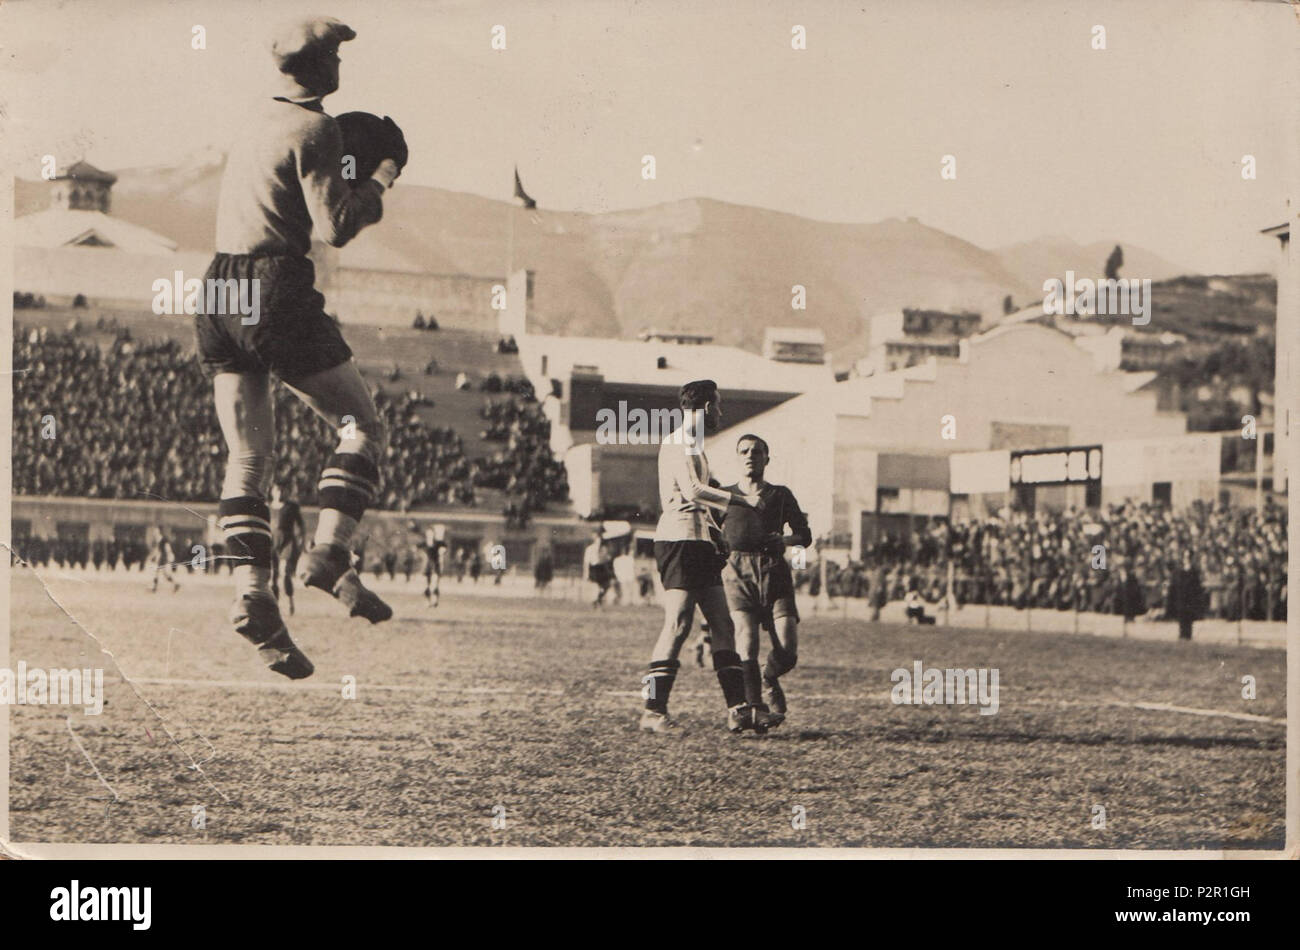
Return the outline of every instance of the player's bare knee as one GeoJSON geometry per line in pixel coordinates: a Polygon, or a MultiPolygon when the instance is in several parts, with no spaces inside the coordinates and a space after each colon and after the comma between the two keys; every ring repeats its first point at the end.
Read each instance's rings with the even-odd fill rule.
{"type": "Polygon", "coordinates": [[[711,646],[714,651],[731,651],[736,649],[736,641],[734,628],[729,620],[724,624],[710,625],[711,646]]]}
{"type": "Polygon", "coordinates": [[[358,421],[347,420],[338,428],[339,442],[335,452],[342,454],[357,454],[366,458],[378,468],[382,463],[386,454],[388,438],[387,428],[383,420],[377,416],[358,421]]]}
{"type": "Polygon", "coordinates": [[[232,451],[228,457],[221,495],[226,498],[245,497],[265,498],[269,492],[274,470],[273,452],[256,448],[247,448],[242,450],[232,451]]]}
{"type": "Polygon", "coordinates": [[[691,615],[688,613],[673,616],[668,619],[667,628],[676,643],[683,644],[690,634],[692,619],[691,615]]]}

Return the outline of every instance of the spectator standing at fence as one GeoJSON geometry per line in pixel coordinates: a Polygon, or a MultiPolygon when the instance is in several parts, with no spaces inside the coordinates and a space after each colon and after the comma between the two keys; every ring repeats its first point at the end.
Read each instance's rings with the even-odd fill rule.
{"type": "Polygon", "coordinates": [[[1118,595],[1119,600],[1117,612],[1122,613],[1125,624],[1133,621],[1136,616],[1146,612],[1145,596],[1141,584],[1131,566],[1125,563],[1121,571],[1120,589],[1118,595]]]}
{"type": "Polygon", "coordinates": [[[877,566],[872,576],[868,590],[868,595],[870,599],[871,613],[871,618],[873,622],[879,621],[881,612],[888,599],[887,585],[888,583],[885,570],[882,566],[877,566]]]}
{"type": "Polygon", "coordinates": [[[1167,616],[1176,619],[1179,625],[1179,640],[1192,640],[1192,627],[1195,620],[1199,619],[1204,606],[1205,592],[1199,571],[1194,565],[1190,549],[1183,549],[1180,555],[1180,564],[1171,574],[1167,598],[1167,616]]]}
{"type": "Polygon", "coordinates": [[[554,565],[552,556],[549,548],[542,551],[538,557],[534,566],[535,589],[543,593],[547,592],[554,575],[554,565]]]}

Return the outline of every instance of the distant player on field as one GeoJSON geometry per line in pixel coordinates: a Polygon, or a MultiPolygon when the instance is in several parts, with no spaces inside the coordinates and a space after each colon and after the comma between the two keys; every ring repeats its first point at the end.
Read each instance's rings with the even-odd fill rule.
{"type": "Polygon", "coordinates": [[[344,169],[356,168],[356,156],[345,156],[341,126],[323,110],[322,99],[339,88],[339,43],[354,39],[356,32],[337,20],[323,17],[296,22],[279,31],[269,47],[275,64],[265,96],[240,113],[242,124],[227,159],[217,209],[216,252],[203,286],[224,288],[216,308],[207,303],[195,317],[197,347],[205,374],[212,380],[216,414],[229,451],[219,507],[220,524],[234,562],[235,600],[229,616],[235,631],[253,643],[272,670],[293,679],[309,676],[315,668],[290,637],[272,593],[272,533],[266,496],[273,473],[274,425],[270,378],[273,374],[338,432],[339,441],[317,485],[320,508],[313,546],[305,552],[298,578],[306,585],[329,592],[353,614],[375,623],[391,618],[392,610],[362,584],[351,563],[351,544],[365,510],[378,493],[380,463],[387,453],[385,428],[336,320],[326,314],[309,255],[313,232],[330,246],[341,247],[383,215],[383,193],[391,187],[408,155],[392,120],[390,151],[369,178],[349,182],[344,169]],[[258,302],[256,319],[249,322],[230,301],[232,289],[258,302]]]}
{"type": "Polygon", "coordinates": [[[175,552],[163,526],[159,525],[156,530],[158,537],[150,558],[153,567],[150,593],[156,593],[160,576],[165,577],[170,584],[174,593],[178,591],[180,586],[175,577],[175,552]]]}
{"type": "Polygon", "coordinates": [[[747,701],[761,710],[770,710],[776,726],[783,720],[788,707],[779,679],[796,665],[798,616],[792,572],[783,554],[787,545],[808,546],[813,542],[807,519],[788,487],[767,483],[763,477],[770,458],[768,444],[758,436],[746,434],[739,439],[736,448],[744,472],[740,481],[727,489],[745,498],[746,504],[731,504],[724,515],[723,534],[730,552],[722,577],[731,616],[736,628],[747,701]],[[760,626],[768,631],[772,647],[761,673],[759,665],[760,626]]]}
{"type": "MultiPolygon", "coordinates": [[[[429,607],[438,607],[440,598],[440,581],[443,570],[443,556],[449,545],[439,536],[439,531],[434,525],[427,525],[422,538],[416,545],[417,549],[423,553],[425,559],[424,568],[425,587],[424,594],[429,607]]],[[[416,521],[410,521],[409,526],[411,531],[418,532],[416,521]]]]}
{"type": "Polygon", "coordinates": [[[595,585],[595,594],[592,604],[593,608],[603,607],[605,598],[614,580],[611,554],[601,531],[593,531],[591,542],[584,551],[584,563],[588,580],[595,585]]]}
{"type": "Polygon", "coordinates": [[[274,597],[279,598],[279,577],[282,569],[284,581],[284,590],[289,606],[289,612],[292,616],[295,611],[293,596],[293,579],[304,544],[305,536],[305,526],[299,503],[290,499],[285,500],[279,485],[272,488],[271,512],[273,527],[273,548],[271,589],[274,597]]]}
{"type": "Polygon", "coordinates": [[[740,659],[734,648],[734,632],[719,571],[724,560],[723,543],[713,515],[725,512],[730,504],[748,505],[742,495],[709,486],[709,470],[704,448],[705,431],[717,431],[721,422],[721,397],[712,379],[686,383],[678,393],[684,419],[681,430],[663,441],[658,455],[658,477],[662,514],[655,532],[654,549],[664,591],[665,622],[654,648],[645,682],[645,707],[640,721],[641,729],[662,734],[677,725],[668,714],[668,700],[680,665],[679,654],[690,633],[695,608],[698,603],[712,630],[713,664],[727,707],[727,728],[735,734],[747,729],[765,732],[771,717],[747,703],[740,659]]]}

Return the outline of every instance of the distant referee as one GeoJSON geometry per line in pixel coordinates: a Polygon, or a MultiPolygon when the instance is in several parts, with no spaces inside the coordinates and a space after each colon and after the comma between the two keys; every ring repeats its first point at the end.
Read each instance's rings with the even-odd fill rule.
{"type": "Polygon", "coordinates": [[[748,729],[765,732],[772,718],[747,702],[740,659],[734,648],[734,631],[719,571],[725,559],[724,544],[714,518],[731,504],[748,505],[743,495],[709,486],[709,470],[703,442],[705,431],[716,431],[721,425],[721,398],[714,380],[700,380],[684,384],[678,394],[683,417],[683,427],[663,441],[658,455],[658,476],[662,514],[655,531],[654,551],[664,590],[665,622],[655,645],[645,682],[645,707],[639,724],[643,730],[663,734],[678,725],[668,714],[668,701],[680,664],[677,656],[689,635],[695,607],[699,605],[712,630],[714,667],[727,707],[727,727],[733,734],[748,729]]]}

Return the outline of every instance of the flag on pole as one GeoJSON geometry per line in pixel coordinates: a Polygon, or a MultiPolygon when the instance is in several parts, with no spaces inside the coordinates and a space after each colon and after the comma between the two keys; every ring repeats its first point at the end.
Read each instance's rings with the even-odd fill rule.
{"type": "Polygon", "coordinates": [[[534,226],[541,226],[542,220],[535,200],[524,191],[516,165],[514,175],[514,196],[522,201],[524,209],[530,212],[530,220],[534,226]]]}
{"type": "Polygon", "coordinates": [[[529,196],[524,189],[516,166],[514,174],[514,197],[522,200],[525,209],[532,210],[536,208],[536,201],[529,196]]]}

